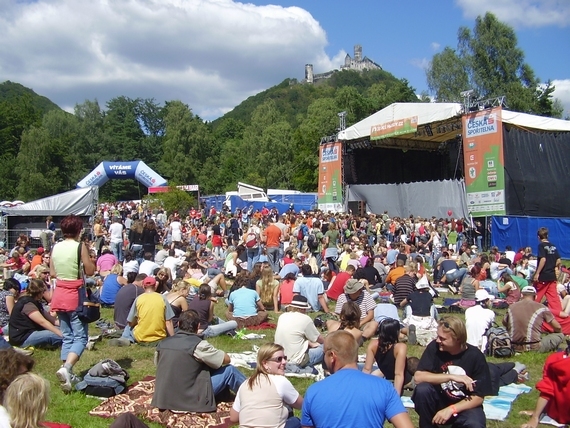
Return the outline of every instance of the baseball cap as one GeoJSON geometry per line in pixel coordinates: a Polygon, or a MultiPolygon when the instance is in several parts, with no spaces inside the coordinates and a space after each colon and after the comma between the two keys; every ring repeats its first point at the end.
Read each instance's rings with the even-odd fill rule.
{"type": "Polygon", "coordinates": [[[521,292],[524,294],[536,294],[536,289],[532,286],[526,286],[522,288],[521,292]]]}
{"type": "Polygon", "coordinates": [[[150,277],[150,276],[146,278],[142,281],[143,286],[154,286],[156,285],[156,281],[154,277],[150,277]]]}
{"type": "Polygon", "coordinates": [[[475,298],[477,302],[480,302],[491,299],[491,297],[489,293],[484,289],[478,289],[475,294],[475,298]]]}

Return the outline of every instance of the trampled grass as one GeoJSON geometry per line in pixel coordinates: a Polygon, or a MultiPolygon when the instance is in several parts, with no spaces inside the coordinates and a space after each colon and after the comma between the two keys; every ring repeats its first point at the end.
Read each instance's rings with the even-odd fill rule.
{"type": "MultiPolygon", "coordinates": [[[[34,355],[36,361],[35,370],[51,382],[51,400],[47,420],[69,424],[75,428],[88,427],[98,428],[107,427],[111,424],[111,420],[91,416],[87,413],[99,404],[99,400],[77,393],[66,395],[60,390],[55,374],[60,365],[59,350],[37,350],[34,355]]],[[[75,370],[79,374],[83,374],[98,361],[105,358],[112,358],[128,371],[130,376],[129,384],[156,372],[153,362],[154,348],[136,345],[128,347],[110,347],[105,339],[95,345],[95,349],[84,353],[75,370]]],[[[519,410],[533,410],[538,394],[534,389],[530,394],[521,394],[514,403],[507,419],[501,422],[487,421],[487,427],[518,427],[529,419],[519,415],[519,410]]],[[[237,340],[224,335],[208,340],[215,346],[228,352],[239,352],[251,350],[253,345],[259,345],[274,340],[274,330],[263,330],[258,332],[266,335],[266,338],[258,340],[237,340]]],[[[527,385],[533,387],[540,378],[546,354],[531,352],[512,357],[512,361],[518,361],[526,365],[530,375],[527,385]]],[[[293,384],[302,395],[311,384],[313,380],[290,378],[293,384]]],[[[419,346],[408,346],[410,356],[420,356],[424,349],[419,346]]],[[[224,303],[220,301],[216,306],[216,313],[222,318],[225,311],[224,303]]],[[[112,320],[112,309],[103,309],[103,318],[112,320]]],[[[418,426],[418,419],[414,411],[409,410],[414,425],[418,426]]],[[[496,310],[499,324],[505,311],[496,310]]],[[[98,333],[93,323],[90,327],[90,335],[98,333]]],[[[276,323],[277,315],[272,313],[270,321],[276,323]]],[[[153,428],[161,425],[145,422],[153,428]]],[[[240,368],[248,376],[251,372],[240,368]]],[[[490,359],[490,361],[506,361],[502,360],[490,359]]],[[[361,354],[366,351],[361,347],[361,354]]]]}

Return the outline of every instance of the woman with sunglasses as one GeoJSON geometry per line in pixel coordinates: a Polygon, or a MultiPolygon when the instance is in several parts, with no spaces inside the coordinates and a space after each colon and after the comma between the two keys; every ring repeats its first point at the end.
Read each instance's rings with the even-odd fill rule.
{"type": "Polygon", "coordinates": [[[303,398],[295,389],[291,383],[284,375],[287,359],[282,346],[274,343],[263,344],[258,352],[257,361],[257,366],[253,375],[240,386],[230,413],[230,420],[234,423],[239,423],[239,427],[255,427],[296,428],[301,426],[299,419],[293,416],[290,408],[301,409],[303,402],[303,398]]]}

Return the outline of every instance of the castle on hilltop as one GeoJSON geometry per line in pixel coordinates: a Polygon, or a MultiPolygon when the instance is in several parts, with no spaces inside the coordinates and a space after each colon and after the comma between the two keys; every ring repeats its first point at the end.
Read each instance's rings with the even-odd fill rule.
{"type": "MultiPolygon", "coordinates": [[[[367,57],[362,57],[362,45],[354,45],[354,59],[347,53],[344,64],[340,66],[340,70],[354,70],[358,71],[369,70],[381,70],[382,67],[367,57]]],[[[305,78],[304,82],[309,83],[314,83],[317,81],[329,78],[339,70],[333,70],[323,73],[314,74],[313,69],[313,64],[305,64],[305,78]]]]}

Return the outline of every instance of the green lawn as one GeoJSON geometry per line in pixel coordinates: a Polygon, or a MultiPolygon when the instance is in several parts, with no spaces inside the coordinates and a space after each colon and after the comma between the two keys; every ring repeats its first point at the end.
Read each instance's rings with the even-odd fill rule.
{"type": "MultiPolygon", "coordinates": [[[[48,413],[48,421],[71,424],[74,428],[87,427],[97,428],[110,426],[111,420],[91,416],[87,413],[101,401],[87,397],[80,393],[65,395],[60,389],[55,374],[60,365],[59,356],[59,351],[36,350],[34,357],[36,361],[35,371],[50,381],[52,387],[50,407],[48,413]]],[[[141,379],[146,376],[155,374],[155,369],[153,363],[154,348],[134,345],[129,347],[111,347],[104,341],[97,343],[94,351],[85,351],[75,370],[77,374],[82,374],[101,359],[112,358],[130,373],[130,383],[141,379]]],[[[521,394],[514,403],[510,414],[505,422],[488,421],[488,427],[518,427],[529,419],[524,416],[519,416],[519,411],[533,409],[538,395],[534,389],[530,394],[521,394]]],[[[262,340],[239,340],[224,336],[209,339],[213,345],[228,352],[239,352],[251,349],[252,345],[258,345],[273,340],[274,331],[270,330],[259,331],[268,336],[262,340]]],[[[530,381],[526,384],[532,386],[540,379],[543,365],[546,355],[532,352],[513,357],[513,359],[527,365],[530,375],[530,381]]],[[[302,395],[313,381],[305,379],[289,378],[302,395]]],[[[421,356],[423,348],[419,346],[409,346],[409,356],[421,356]]],[[[224,305],[221,301],[216,306],[216,311],[219,316],[223,316],[225,309],[224,305]]],[[[103,318],[112,319],[112,309],[103,309],[103,318]]],[[[418,422],[418,418],[412,409],[410,413],[415,426],[418,422]]],[[[498,322],[505,311],[496,311],[498,322]]],[[[90,334],[96,334],[96,329],[93,324],[90,330],[90,334]]],[[[276,315],[272,314],[272,322],[276,322],[276,315]]],[[[148,424],[153,427],[159,427],[159,424],[148,424]]],[[[244,370],[245,375],[249,373],[244,370]]]]}

